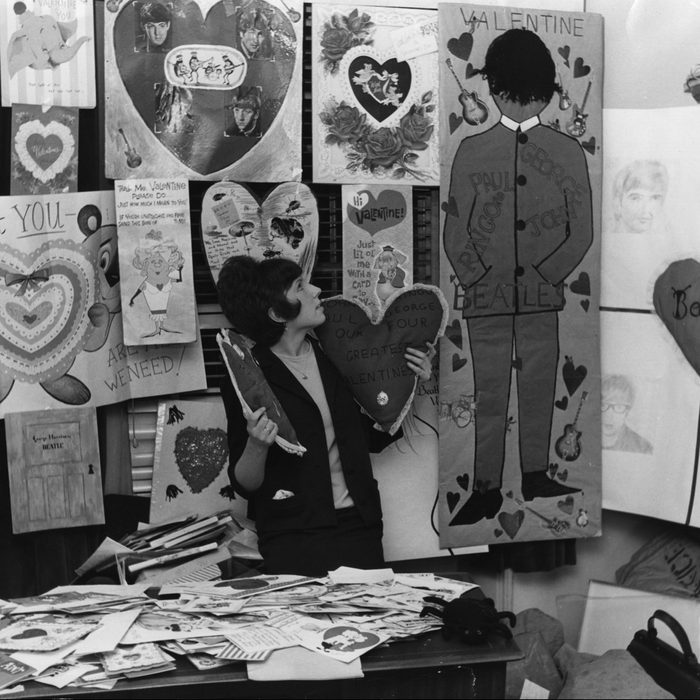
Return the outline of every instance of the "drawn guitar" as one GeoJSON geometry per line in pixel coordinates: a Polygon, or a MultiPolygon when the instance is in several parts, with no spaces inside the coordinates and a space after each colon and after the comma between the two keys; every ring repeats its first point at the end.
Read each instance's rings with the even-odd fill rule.
{"type": "Polygon", "coordinates": [[[588,98],[591,86],[591,80],[588,84],[581,107],[574,103],[573,110],[574,116],[566,123],[566,130],[569,135],[576,137],[582,136],[586,131],[587,126],[586,122],[588,115],[584,113],[586,102],[588,98]]]}
{"type": "Polygon", "coordinates": [[[560,86],[562,86],[561,91],[559,94],[559,109],[562,111],[567,111],[571,107],[572,103],[571,99],[567,90],[563,86],[561,78],[557,72],[558,81],[560,86]]]}
{"type": "Polygon", "coordinates": [[[458,99],[462,105],[462,114],[465,121],[472,126],[483,124],[488,118],[489,113],[487,105],[481,100],[476,92],[470,92],[463,87],[454,69],[450,58],[448,56],[446,63],[457,83],[461,93],[458,99]]]}
{"type": "Polygon", "coordinates": [[[290,7],[282,0],[281,1],[282,4],[287,11],[290,20],[294,23],[298,22],[301,18],[301,14],[296,10],[290,7]]]}
{"type": "Polygon", "coordinates": [[[569,462],[574,461],[580,456],[581,450],[581,444],[580,440],[582,432],[578,430],[576,426],[582,406],[589,392],[583,391],[573,423],[565,425],[564,432],[557,440],[555,444],[555,451],[559,458],[569,462]]]}
{"type": "Polygon", "coordinates": [[[126,137],[122,128],[119,128],[118,130],[125,142],[127,150],[124,152],[126,156],[127,160],[127,164],[129,168],[136,168],[140,166],[142,162],[142,158],[135,149],[131,147],[126,137]]]}

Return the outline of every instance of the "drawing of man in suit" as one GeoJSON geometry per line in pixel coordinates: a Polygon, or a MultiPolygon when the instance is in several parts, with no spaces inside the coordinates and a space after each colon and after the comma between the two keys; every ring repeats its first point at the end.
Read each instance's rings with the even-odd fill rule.
{"type": "Polygon", "coordinates": [[[458,205],[447,213],[444,231],[444,247],[462,290],[462,313],[468,328],[476,397],[474,491],[449,524],[464,525],[495,517],[504,501],[501,493],[512,369],[516,370],[520,459],[523,500],[557,497],[579,491],[550,479],[547,471],[559,349],[558,313],[564,306],[564,282],[580,263],[593,241],[591,193],[585,155],[577,140],[541,123],[539,115],[561,88],[555,81],[555,66],[548,48],[534,32],[512,28],[494,39],[487,50],[484,67],[480,70],[501,113],[500,121],[488,130],[464,139],[456,152],[451,173],[449,199],[458,205]]]}

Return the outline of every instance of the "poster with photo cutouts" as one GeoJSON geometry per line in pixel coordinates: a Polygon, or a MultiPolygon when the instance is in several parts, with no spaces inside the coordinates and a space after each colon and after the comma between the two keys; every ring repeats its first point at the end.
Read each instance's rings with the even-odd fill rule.
{"type": "Polygon", "coordinates": [[[45,110],[38,105],[22,105],[14,104],[12,108],[12,148],[11,153],[12,173],[10,183],[11,195],[71,192],[77,191],[78,137],[78,110],[74,108],[52,107],[45,110]]]}
{"type": "Polygon", "coordinates": [[[9,107],[15,104],[92,108],[96,107],[95,70],[95,55],[93,3],[82,0],[30,0],[18,1],[8,0],[0,4],[0,44],[3,59],[0,63],[0,83],[3,107],[9,107]]]}
{"type": "Polygon", "coordinates": [[[298,0],[128,0],[106,4],[104,29],[105,57],[105,171],[108,178],[122,179],[160,177],[163,173],[192,180],[228,179],[251,182],[275,182],[301,179],[302,21],[303,4],[298,0]]]}
{"type": "Polygon", "coordinates": [[[315,182],[338,183],[438,185],[440,171],[438,129],[439,119],[437,49],[437,12],[430,10],[369,6],[314,4],[312,26],[312,86],[313,178],[315,182]]]}
{"type": "Polygon", "coordinates": [[[194,292],[188,181],[181,179],[151,179],[147,180],[123,180],[115,182],[115,201],[119,247],[122,317],[125,344],[130,346],[193,343],[197,336],[196,303],[194,292]]]}
{"type": "Polygon", "coordinates": [[[360,302],[368,308],[374,318],[378,318],[391,299],[396,293],[409,288],[413,282],[413,223],[412,190],[407,186],[384,187],[375,185],[357,186],[346,185],[342,189],[343,233],[343,296],[360,302]]]}
{"type": "Polygon", "coordinates": [[[206,389],[201,341],[186,345],[128,346],[123,341],[114,193],[110,191],[28,196],[0,197],[0,404],[0,417],[9,412],[88,405],[99,406],[135,398],[206,389]]]}
{"type": "Polygon", "coordinates": [[[440,469],[439,526],[442,546],[590,537],[601,533],[601,472],[599,295],[602,144],[602,20],[600,15],[477,5],[439,4],[439,52],[441,96],[441,287],[452,310],[440,351],[440,469]]]}

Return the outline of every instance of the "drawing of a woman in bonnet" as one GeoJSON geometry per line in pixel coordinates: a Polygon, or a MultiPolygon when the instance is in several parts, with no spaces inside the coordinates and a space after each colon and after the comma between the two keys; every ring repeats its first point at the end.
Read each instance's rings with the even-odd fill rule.
{"type": "Polygon", "coordinates": [[[374,268],[380,270],[379,276],[377,280],[375,292],[378,298],[383,302],[399,290],[405,287],[406,272],[400,265],[407,263],[408,258],[405,254],[397,250],[392,245],[385,245],[375,260],[374,268]]]}

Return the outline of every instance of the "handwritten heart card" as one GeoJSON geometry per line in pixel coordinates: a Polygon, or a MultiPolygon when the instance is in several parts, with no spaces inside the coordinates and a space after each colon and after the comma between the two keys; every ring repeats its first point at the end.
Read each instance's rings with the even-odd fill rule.
{"type": "Polygon", "coordinates": [[[415,26],[427,32],[435,11],[415,9],[316,4],[313,8],[312,38],[313,181],[333,183],[387,183],[400,181],[406,184],[438,185],[439,178],[437,74],[437,52],[433,50],[419,55],[398,55],[397,49],[407,28],[415,26]]]}

